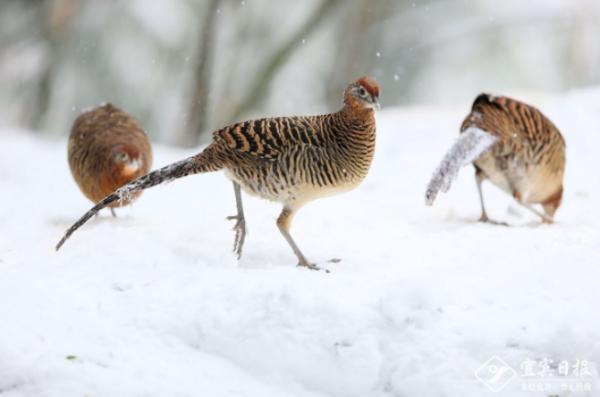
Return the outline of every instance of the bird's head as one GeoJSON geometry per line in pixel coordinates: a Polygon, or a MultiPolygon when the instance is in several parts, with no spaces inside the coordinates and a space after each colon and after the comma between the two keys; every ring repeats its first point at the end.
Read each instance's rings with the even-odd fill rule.
{"type": "Polygon", "coordinates": [[[380,107],[379,101],[380,87],[374,80],[368,77],[363,77],[349,85],[345,92],[344,99],[344,103],[349,106],[356,109],[379,109],[380,107]]]}
{"type": "Polygon", "coordinates": [[[116,164],[121,170],[124,175],[130,175],[134,174],[142,167],[143,163],[140,151],[136,148],[126,144],[120,144],[113,147],[111,152],[112,158],[116,164]]]}

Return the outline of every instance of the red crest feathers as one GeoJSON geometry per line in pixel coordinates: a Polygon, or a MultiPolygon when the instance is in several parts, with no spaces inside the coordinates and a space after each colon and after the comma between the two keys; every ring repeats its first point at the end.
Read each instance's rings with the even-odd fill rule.
{"type": "Polygon", "coordinates": [[[360,85],[366,90],[374,97],[379,97],[380,91],[380,87],[377,82],[366,76],[359,79],[358,79],[356,83],[360,85]]]}

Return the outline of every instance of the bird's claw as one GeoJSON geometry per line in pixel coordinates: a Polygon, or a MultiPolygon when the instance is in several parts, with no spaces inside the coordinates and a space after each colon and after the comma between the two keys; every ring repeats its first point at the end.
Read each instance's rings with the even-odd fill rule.
{"type": "Polygon", "coordinates": [[[328,269],[322,268],[313,263],[311,263],[307,261],[299,261],[297,265],[299,267],[305,267],[311,270],[320,271],[322,270],[323,271],[326,273],[330,273],[330,271],[328,269]]]}
{"type": "Polygon", "coordinates": [[[487,215],[481,215],[481,216],[478,221],[484,223],[486,223],[499,226],[509,226],[508,223],[504,222],[501,222],[493,220],[487,217],[487,215]]]}
{"type": "Polygon", "coordinates": [[[235,215],[226,217],[227,220],[237,220],[233,228],[235,232],[233,251],[237,256],[240,260],[245,239],[246,231],[245,219],[243,216],[235,215]]]}

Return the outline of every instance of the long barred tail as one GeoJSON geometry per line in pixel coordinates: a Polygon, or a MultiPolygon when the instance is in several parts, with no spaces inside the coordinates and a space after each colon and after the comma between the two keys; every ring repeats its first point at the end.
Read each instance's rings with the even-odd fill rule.
{"type": "Polygon", "coordinates": [[[438,167],[433,174],[427,188],[425,196],[427,205],[432,205],[439,191],[446,192],[449,190],[453,181],[456,177],[461,166],[466,165],[474,161],[493,146],[498,140],[498,138],[483,130],[472,125],[462,133],[451,148],[446,154],[438,167]]]}
{"type": "Polygon", "coordinates": [[[209,147],[199,154],[149,173],[128,183],[106,197],[88,211],[76,222],[67,230],[65,234],[55,247],[57,251],[75,231],[101,210],[116,201],[130,199],[132,194],[173,180],[193,174],[220,170],[223,166],[222,162],[215,158],[213,154],[213,147],[209,147]]]}

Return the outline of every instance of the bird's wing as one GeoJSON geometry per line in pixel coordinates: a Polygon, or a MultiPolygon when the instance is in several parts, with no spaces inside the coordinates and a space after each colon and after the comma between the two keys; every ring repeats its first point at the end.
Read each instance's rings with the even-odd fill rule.
{"type": "Polygon", "coordinates": [[[300,144],[319,145],[319,140],[316,133],[317,128],[314,119],[307,117],[281,117],[277,118],[268,118],[238,123],[214,132],[214,140],[223,143],[230,149],[239,153],[248,154],[258,158],[270,160],[276,158],[289,147],[300,144]]]}

